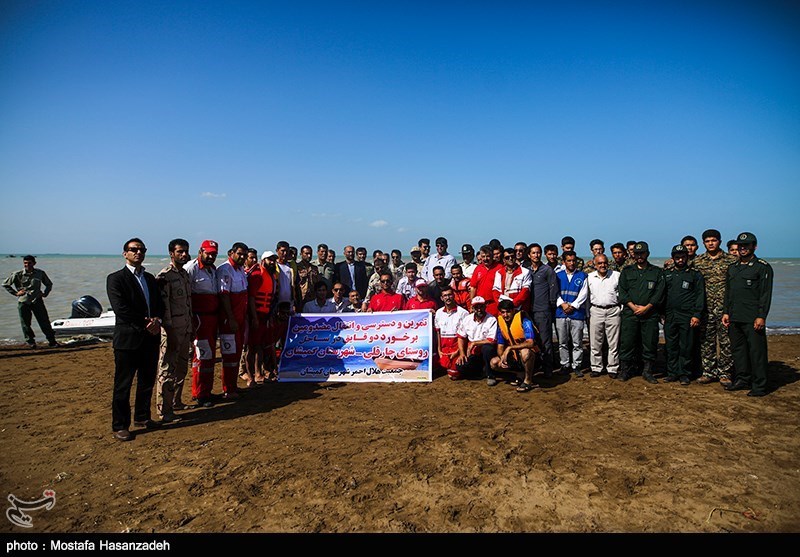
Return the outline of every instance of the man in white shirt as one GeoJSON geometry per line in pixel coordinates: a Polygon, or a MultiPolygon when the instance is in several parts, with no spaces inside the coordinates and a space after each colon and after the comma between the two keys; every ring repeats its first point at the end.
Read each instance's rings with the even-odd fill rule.
{"type": "Polygon", "coordinates": [[[456,363],[460,355],[459,348],[458,331],[462,318],[469,318],[469,312],[456,304],[453,290],[448,287],[441,291],[441,298],[444,305],[436,311],[434,320],[437,342],[437,358],[436,363],[440,369],[446,370],[449,376],[456,373],[456,363]]]}
{"type": "Polygon", "coordinates": [[[430,283],[435,279],[433,272],[434,267],[440,266],[445,270],[445,278],[449,280],[451,277],[451,267],[456,264],[455,257],[447,253],[448,241],[443,237],[438,237],[435,242],[436,248],[436,253],[429,256],[424,260],[424,264],[420,276],[430,283]]]}
{"type": "Polygon", "coordinates": [[[475,250],[471,244],[464,244],[461,250],[463,262],[461,265],[464,277],[471,279],[473,273],[478,266],[478,262],[475,261],[475,250]]]}
{"type": "Polygon", "coordinates": [[[460,321],[457,334],[459,338],[459,355],[456,365],[455,373],[449,375],[452,380],[460,379],[463,375],[472,371],[482,370],[487,379],[487,385],[494,387],[497,383],[494,372],[491,367],[490,362],[497,354],[496,342],[497,320],[494,316],[486,313],[486,300],[480,296],[476,296],[471,300],[472,314],[464,316],[460,321]]]}
{"type": "Polygon", "coordinates": [[[590,314],[589,324],[591,377],[597,377],[601,375],[603,366],[603,347],[604,341],[608,343],[607,363],[606,368],[608,375],[612,378],[616,378],[619,368],[619,335],[621,319],[621,307],[618,298],[619,272],[610,270],[607,256],[603,254],[594,256],[593,265],[596,270],[588,274],[587,279],[590,306],[589,310],[590,314]]]}

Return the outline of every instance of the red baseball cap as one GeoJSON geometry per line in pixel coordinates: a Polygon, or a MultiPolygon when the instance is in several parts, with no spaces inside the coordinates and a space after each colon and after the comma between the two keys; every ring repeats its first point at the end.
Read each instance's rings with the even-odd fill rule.
{"type": "Polygon", "coordinates": [[[218,253],[218,245],[216,241],[210,240],[206,240],[202,242],[201,247],[206,253],[214,253],[214,254],[218,253]]]}

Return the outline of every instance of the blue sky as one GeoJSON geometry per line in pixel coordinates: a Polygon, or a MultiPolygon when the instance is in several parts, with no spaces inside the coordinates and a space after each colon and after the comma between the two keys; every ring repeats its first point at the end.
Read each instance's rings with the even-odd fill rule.
{"type": "Polygon", "coordinates": [[[406,251],[421,237],[447,236],[453,250],[466,241],[478,246],[487,241],[556,243],[567,233],[578,239],[578,253],[586,255],[590,239],[649,241],[653,255],[663,255],[684,235],[718,227],[727,239],[746,229],[758,234],[760,256],[799,256],[800,133],[800,12],[794,2],[317,2],[39,2],[5,0],[0,15],[0,187],[5,201],[0,209],[0,253],[118,253],[127,237],[139,236],[158,254],[172,237],[186,237],[194,250],[205,237],[227,246],[241,240],[263,251],[284,238],[296,246],[326,242],[340,252],[345,244],[406,251]]]}

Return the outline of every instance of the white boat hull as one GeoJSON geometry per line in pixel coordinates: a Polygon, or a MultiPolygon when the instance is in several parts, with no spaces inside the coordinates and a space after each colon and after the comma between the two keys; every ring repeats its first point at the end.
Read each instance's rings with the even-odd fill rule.
{"type": "Polygon", "coordinates": [[[115,323],[115,316],[113,311],[108,311],[95,318],[69,318],[56,320],[51,323],[55,335],[60,337],[82,335],[91,335],[99,337],[112,337],[115,323]]]}

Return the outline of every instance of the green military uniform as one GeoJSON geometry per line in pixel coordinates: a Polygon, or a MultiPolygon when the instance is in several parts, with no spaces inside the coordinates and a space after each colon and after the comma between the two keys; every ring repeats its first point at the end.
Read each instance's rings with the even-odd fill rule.
{"type": "MultiPolygon", "coordinates": [[[[664,273],[666,297],[664,306],[665,312],[665,323],[664,327],[666,346],[668,375],[673,379],[684,378],[688,379],[690,375],[689,366],[691,360],[697,329],[690,326],[692,317],[700,320],[705,303],[705,285],[703,275],[687,264],[682,270],[675,266],[664,273]]],[[[673,247],[672,253],[673,257],[680,253],[687,254],[686,248],[682,245],[673,247]]]]}
{"type": "Polygon", "coordinates": [[[14,272],[4,281],[3,286],[8,292],[17,297],[19,315],[24,339],[28,345],[35,348],[35,335],[31,326],[32,319],[34,315],[40,328],[51,346],[56,346],[57,344],[43,298],[47,297],[53,286],[52,282],[44,271],[35,268],[28,272],[22,270],[14,272]],[[18,291],[24,291],[23,295],[17,296],[18,291]],[[45,289],[44,293],[40,290],[43,285],[45,289]]]}
{"type": "Polygon", "coordinates": [[[175,408],[183,408],[182,393],[184,382],[188,369],[188,361],[194,333],[191,298],[191,280],[186,271],[171,264],[160,271],[156,277],[164,303],[165,311],[162,324],[160,355],[158,371],[157,408],[161,417],[171,417],[175,408]]]}
{"type": "MultiPolygon", "coordinates": [[[[759,331],[754,330],[754,321],[758,318],[766,320],[770,307],[773,287],[773,271],[768,263],[752,254],[748,262],[740,260],[729,267],[727,271],[724,310],[730,321],[729,330],[735,368],[735,381],[731,390],[738,390],[736,385],[749,386],[752,394],[758,396],[766,393],[768,358],[766,328],[759,331]]],[[[755,236],[750,233],[742,233],[737,238],[739,244],[756,244],[755,236]]]]}
{"type": "MultiPolygon", "coordinates": [[[[621,321],[620,344],[621,378],[627,379],[636,368],[636,350],[641,348],[641,356],[644,363],[643,374],[651,375],[657,352],[659,329],[659,307],[663,300],[665,287],[663,270],[647,262],[645,268],[641,269],[636,265],[624,267],[620,274],[619,287],[619,299],[623,306],[621,321]],[[644,306],[650,304],[654,305],[645,315],[639,316],[634,314],[628,303],[644,306]]],[[[637,242],[634,248],[637,252],[650,252],[646,242],[637,242]]]]}
{"type": "Polygon", "coordinates": [[[705,281],[706,295],[706,304],[702,316],[699,334],[700,338],[701,368],[703,376],[712,379],[729,380],[733,365],[730,339],[727,328],[722,325],[722,320],[726,279],[728,267],[737,261],[735,257],[721,250],[717,258],[712,258],[707,252],[696,257],[694,263],[694,268],[702,274],[705,281]]]}

